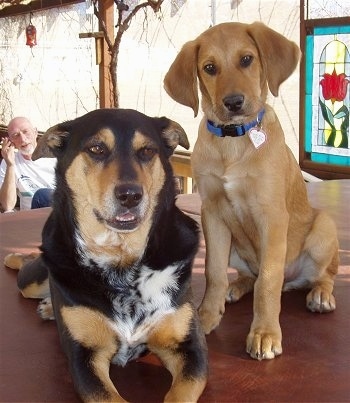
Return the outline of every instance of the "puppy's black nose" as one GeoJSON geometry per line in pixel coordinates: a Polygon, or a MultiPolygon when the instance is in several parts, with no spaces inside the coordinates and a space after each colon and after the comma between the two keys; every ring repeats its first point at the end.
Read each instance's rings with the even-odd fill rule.
{"type": "Polygon", "coordinates": [[[240,94],[234,94],[236,95],[231,95],[224,98],[223,101],[224,104],[227,109],[231,112],[238,112],[242,108],[244,101],[244,96],[240,94]]]}
{"type": "Polygon", "coordinates": [[[141,201],[143,196],[143,192],[142,187],[136,184],[123,184],[116,187],[115,192],[116,196],[120,203],[123,207],[131,208],[137,206],[140,202],[141,201]]]}

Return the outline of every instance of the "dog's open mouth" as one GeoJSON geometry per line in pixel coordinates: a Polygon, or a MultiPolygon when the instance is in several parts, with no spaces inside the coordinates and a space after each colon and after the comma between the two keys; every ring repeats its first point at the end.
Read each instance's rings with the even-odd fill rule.
{"type": "Polygon", "coordinates": [[[98,220],[99,221],[105,223],[107,226],[120,231],[131,231],[136,229],[140,222],[140,216],[136,215],[129,211],[126,211],[122,213],[118,214],[112,218],[104,218],[97,210],[93,210],[98,220]]]}

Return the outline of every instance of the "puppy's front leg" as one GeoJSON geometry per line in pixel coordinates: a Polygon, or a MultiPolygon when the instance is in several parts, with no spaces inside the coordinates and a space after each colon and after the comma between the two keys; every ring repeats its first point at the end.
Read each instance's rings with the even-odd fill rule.
{"type": "Polygon", "coordinates": [[[101,313],[90,308],[79,306],[69,307],[65,306],[60,309],[57,320],[62,344],[68,358],[72,377],[74,382],[75,388],[84,402],[126,402],[119,394],[109,376],[110,362],[117,350],[117,343],[116,336],[108,322],[108,319],[101,313]]]}
{"type": "Polygon", "coordinates": [[[205,265],[206,287],[205,294],[199,310],[200,321],[206,334],[209,334],[214,328],[218,326],[225,311],[225,301],[228,285],[227,271],[231,245],[231,232],[219,215],[220,207],[208,201],[203,201],[201,216],[203,230],[206,242],[206,260],[205,265]]]}
{"type": "Polygon", "coordinates": [[[261,229],[262,236],[261,241],[261,261],[258,278],[255,283],[254,290],[254,315],[250,330],[247,339],[246,348],[251,357],[259,360],[264,359],[271,359],[282,353],[282,335],[279,320],[281,301],[281,295],[284,276],[284,270],[287,248],[287,239],[288,215],[282,213],[276,216],[268,218],[268,224],[261,229]]]}

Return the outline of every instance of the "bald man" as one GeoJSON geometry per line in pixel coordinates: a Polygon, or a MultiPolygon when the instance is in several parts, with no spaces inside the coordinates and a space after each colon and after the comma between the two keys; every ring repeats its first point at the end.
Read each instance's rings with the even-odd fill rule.
{"type": "Polygon", "coordinates": [[[20,200],[20,210],[42,207],[50,206],[52,194],[55,184],[55,171],[56,159],[52,158],[42,158],[32,162],[31,158],[37,143],[37,130],[27,118],[23,117],[16,117],[9,122],[8,127],[8,137],[3,139],[1,154],[3,159],[0,166],[0,204],[4,212],[12,211],[16,204],[18,195],[20,200]]]}

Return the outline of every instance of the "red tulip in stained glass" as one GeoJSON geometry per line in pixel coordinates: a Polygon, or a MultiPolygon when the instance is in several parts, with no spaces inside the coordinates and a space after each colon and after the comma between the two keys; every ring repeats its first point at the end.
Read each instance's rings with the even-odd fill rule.
{"type": "Polygon", "coordinates": [[[330,99],[333,104],[336,101],[343,101],[347,93],[347,86],[350,81],[346,79],[346,75],[344,73],[338,74],[336,73],[335,68],[332,74],[325,73],[320,83],[322,87],[322,93],[325,100],[329,100],[330,99]]]}

